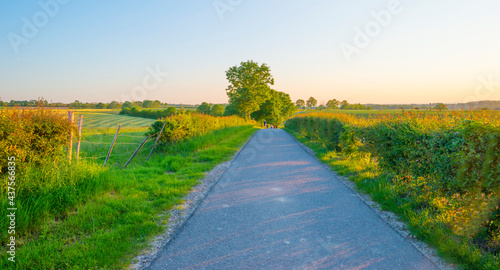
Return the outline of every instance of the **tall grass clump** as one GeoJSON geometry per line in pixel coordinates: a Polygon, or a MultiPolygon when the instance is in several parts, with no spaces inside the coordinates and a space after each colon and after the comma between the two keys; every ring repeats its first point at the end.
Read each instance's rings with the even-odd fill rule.
{"type": "MultiPolygon", "coordinates": [[[[0,110],[0,178],[6,178],[5,172],[8,157],[15,156],[16,170],[15,193],[16,223],[16,235],[28,237],[36,233],[38,227],[49,219],[62,219],[71,208],[83,202],[105,186],[105,182],[101,175],[103,170],[94,164],[82,161],[72,165],[67,161],[64,148],[69,142],[68,133],[76,128],[57,112],[41,108],[26,110],[14,109],[0,110]]],[[[9,206],[7,184],[0,189],[0,215],[6,216],[9,206]]],[[[8,224],[5,219],[0,225],[0,241],[3,245],[8,237],[8,224]]]]}
{"type": "MultiPolygon", "coordinates": [[[[16,179],[16,190],[15,205],[18,210],[16,213],[16,234],[19,239],[27,239],[37,236],[39,227],[50,220],[56,222],[65,219],[68,214],[78,205],[86,202],[88,199],[93,197],[101,191],[107,189],[108,182],[104,174],[104,169],[96,164],[80,161],[79,164],[68,164],[67,160],[62,160],[56,158],[36,163],[26,163],[18,165],[23,169],[16,179]]],[[[6,189],[2,188],[0,192],[0,214],[5,216],[8,215],[9,202],[6,189]]],[[[0,243],[5,244],[9,236],[7,232],[8,223],[3,221],[0,225],[0,243]]],[[[23,241],[17,243],[22,245],[23,241]]]]}
{"type": "Polygon", "coordinates": [[[337,113],[312,113],[300,114],[285,123],[288,129],[317,143],[329,153],[322,157],[339,170],[344,170],[366,191],[374,196],[384,205],[398,213],[415,228],[415,233],[435,246],[444,254],[470,268],[494,268],[500,266],[500,156],[500,116],[497,112],[461,111],[434,114],[409,112],[397,114],[354,115],[337,113]],[[359,163],[368,168],[376,168],[370,171],[360,168],[359,163]]]}

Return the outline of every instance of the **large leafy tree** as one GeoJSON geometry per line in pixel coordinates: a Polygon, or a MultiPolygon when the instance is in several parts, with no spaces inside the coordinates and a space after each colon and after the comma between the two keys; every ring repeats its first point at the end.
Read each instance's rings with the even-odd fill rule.
{"type": "Polygon", "coordinates": [[[340,104],[340,108],[343,109],[349,109],[350,104],[349,103],[347,100],[343,100],[340,104]]]}
{"type": "Polygon", "coordinates": [[[300,109],[304,107],[305,105],[305,101],[302,99],[298,99],[296,102],[296,106],[300,109]]]}
{"type": "Polygon", "coordinates": [[[125,101],[122,106],[122,108],[129,108],[133,107],[133,103],[132,103],[129,101],[125,101]]]}
{"type": "Polygon", "coordinates": [[[307,101],[306,104],[307,102],[307,107],[310,108],[315,107],[317,105],[317,101],[314,97],[310,97],[307,101]]]}
{"type": "Polygon", "coordinates": [[[340,101],[336,100],[337,99],[334,99],[327,101],[326,106],[330,108],[335,109],[339,108],[340,104],[340,101]]]}
{"type": "Polygon", "coordinates": [[[224,107],[222,105],[216,104],[211,108],[211,115],[214,116],[222,116],[224,112],[224,107]]]}
{"type": "Polygon", "coordinates": [[[197,107],[197,111],[200,113],[209,115],[210,113],[211,115],[211,105],[206,102],[203,102],[202,104],[197,107]]]}
{"type": "Polygon", "coordinates": [[[121,104],[116,101],[113,101],[107,105],[107,108],[110,109],[116,109],[121,107],[121,104]]]}
{"type": "Polygon", "coordinates": [[[268,124],[273,124],[278,125],[282,124],[286,119],[294,114],[296,110],[296,108],[294,104],[291,100],[289,95],[283,92],[279,92],[274,90],[271,90],[268,101],[267,99],[261,106],[259,110],[252,113],[252,117],[259,121],[266,120],[268,124]]]}
{"type": "Polygon", "coordinates": [[[434,108],[434,109],[439,111],[446,110],[448,109],[446,105],[442,103],[438,103],[434,108]]]}
{"type": "Polygon", "coordinates": [[[223,116],[227,116],[236,115],[241,116],[239,111],[237,109],[234,104],[230,103],[224,108],[224,111],[223,116]]]}
{"type": "Polygon", "coordinates": [[[245,62],[241,62],[240,66],[232,66],[226,73],[226,77],[230,84],[226,90],[229,98],[229,102],[247,119],[249,119],[251,114],[259,109],[261,104],[268,100],[271,89],[270,90],[270,85],[274,85],[274,79],[271,74],[269,66],[265,64],[260,65],[252,60],[245,62]]]}
{"type": "Polygon", "coordinates": [[[297,109],[294,105],[289,95],[283,92],[278,92],[280,93],[280,97],[283,103],[282,115],[285,117],[281,123],[288,118],[294,115],[297,110],[297,109]]]}
{"type": "Polygon", "coordinates": [[[159,108],[161,104],[161,102],[157,100],[154,101],[150,100],[144,100],[142,104],[142,107],[145,108],[159,108]]]}

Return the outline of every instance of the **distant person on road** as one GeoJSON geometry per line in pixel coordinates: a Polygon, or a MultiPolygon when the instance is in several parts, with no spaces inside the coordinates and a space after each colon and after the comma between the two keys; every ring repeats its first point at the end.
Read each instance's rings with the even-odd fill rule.
{"type": "Polygon", "coordinates": [[[264,119],[264,127],[266,127],[266,121],[264,119]]]}

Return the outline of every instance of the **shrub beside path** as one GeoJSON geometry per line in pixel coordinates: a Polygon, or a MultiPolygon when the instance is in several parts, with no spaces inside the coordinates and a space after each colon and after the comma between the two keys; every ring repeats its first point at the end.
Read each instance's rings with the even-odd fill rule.
{"type": "Polygon", "coordinates": [[[157,256],[149,269],[365,269],[440,269],[436,265],[379,217],[377,213],[348,188],[316,159],[307,153],[283,130],[260,130],[249,142],[191,217],[157,256]]]}

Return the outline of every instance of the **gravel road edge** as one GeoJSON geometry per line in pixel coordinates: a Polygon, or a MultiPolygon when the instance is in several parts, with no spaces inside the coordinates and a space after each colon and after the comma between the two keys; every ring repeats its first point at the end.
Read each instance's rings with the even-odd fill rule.
{"type": "Polygon", "coordinates": [[[183,203],[161,214],[160,216],[169,216],[168,222],[165,226],[165,232],[157,236],[148,244],[147,248],[143,249],[139,255],[133,258],[128,268],[134,270],[140,270],[147,269],[157,256],[160,251],[165,247],[193,214],[199,205],[205,198],[212,189],[219,181],[241,152],[253,138],[257,132],[255,132],[237,152],[233,156],[230,160],[217,165],[216,167],[206,174],[204,179],[202,179],[198,185],[194,186],[190,193],[183,198],[183,203]]]}
{"type": "Polygon", "coordinates": [[[449,263],[440,257],[438,255],[435,249],[434,249],[425,243],[417,239],[410,231],[405,223],[401,221],[397,215],[389,211],[382,210],[381,206],[376,202],[371,199],[371,197],[358,189],[355,184],[346,177],[338,175],[328,164],[326,164],[317,158],[315,152],[310,148],[298,140],[291,134],[287,131],[288,135],[296,142],[300,145],[302,149],[317,160],[341,182],[354,193],[367,205],[387,224],[395,231],[399,234],[408,242],[439,268],[443,270],[448,270],[457,269],[457,266],[449,263]]]}

